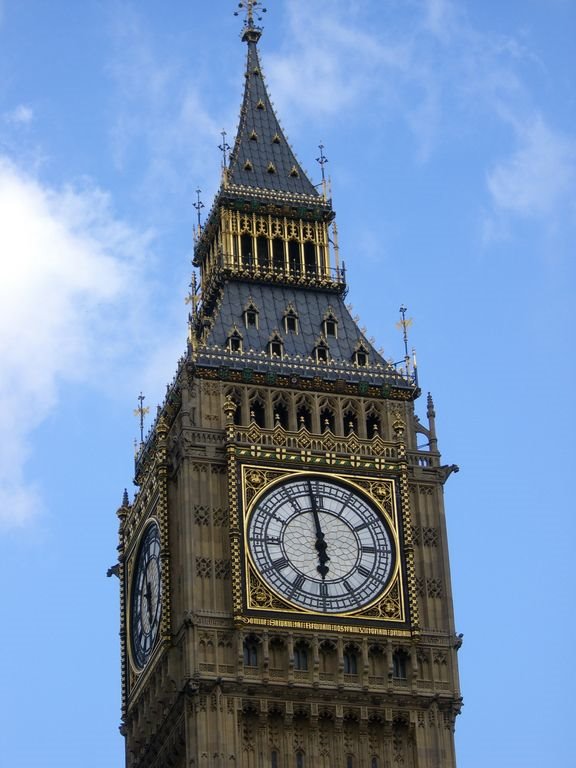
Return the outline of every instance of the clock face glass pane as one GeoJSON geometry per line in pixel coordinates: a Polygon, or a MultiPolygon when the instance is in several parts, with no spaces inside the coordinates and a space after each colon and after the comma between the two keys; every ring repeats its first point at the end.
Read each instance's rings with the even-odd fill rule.
{"type": "Polygon", "coordinates": [[[315,476],[302,476],[277,485],[260,499],[249,516],[247,532],[248,548],[252,562],[260,575],[271,588],[294,605],[315,612],[339,614],[358,610],[375,601],[387,586],[394,567],[394,552],[391,535],[382,515],[365,497],[349,485],[315,476]]]}
{"type": "Polygon", "coordinates": [[[160,537],[157,525],[153,522],[147,529],[142,539],[138,554],[132,583],[131,598],[131,645],[133,658],[138,668],[143,668],[147,662],[153,650],[158,634],[160,624],[162,596],[160,562],[160,537]]]}

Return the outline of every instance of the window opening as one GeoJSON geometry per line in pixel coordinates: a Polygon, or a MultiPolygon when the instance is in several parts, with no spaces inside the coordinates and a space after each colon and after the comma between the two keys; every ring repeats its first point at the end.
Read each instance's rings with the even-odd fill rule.
{"type": "Polygon", "coordinates": [[[250,667],[258,667],[258,646],[255,640],[251,639],[245,639],[243,646],[243,651],[244,665],[250,667]]]}
{"type": "Polygon", "coordinates": [[[401,649],[399,649],[394,652],[393,657],[393,678],[405,680],[407,677],[407,656],[406,652],[401,649]]]}
{"type": "Polygon", "coordinates": [[[288,429],[288,409],[284,402],[279,402],[275,404],[274,410],[275,420],[275,425],[281,425],[284,429],[288,429]]]}
{"type": "Polygon", "coordinates": [[[291,274],[296,276],[300,276],[300,252],[299,243],[295,240],[291,240],[288,242],[289,262],[289,266],[291,274]]]}
{"type": "Polygon", "coordinates": [[[308,648],[304,645],[300,644],[295,646],[294,651],[294,666],[295,670],[305,671],[308,670],[308,648]]]}
{"type": "Polygon", "coordinates": [[[255,309],[248,309],[245,313],[245,321],[246,327],[257,327],[257,320],[258,314],[255,309]]]}
{"type": "Polygon", "coordinates": [[[344,674],[357,675],[358,671],[357,658],[355,651],[351,650],[345,651],[343,659],[344,663],[344,674]]]}
{"type": "Polygon", "coordinates": [[[300,405],[297,410],[297,418],[298,428],[305,427],[308,431],[312,431],[312,417],[310,409],[305,405],[300,405]]]}
{"type": "Polygon", "coordinates": [[[271,753],[271,768],[279,768],[278,755],[278,751],[274,749],[271,753]]]}
{"type": "Polygon", "coordinates": [[[244,268],[251,268],[253,264],[253,239],[251,235],[247,234],[243,234],[241,237],[241,244],[242,264],[244,268]]]}
{"type": "Polygon", "coordinates": [[[273,268],[276,273],[280,273],[284,272],[285,265],[284,256],[284,241],[279,238],[274,238],[272,242],[273,248],[273,268]]]}
{"type": "Polygon", "coordinates": [[[370,439],[376,435],[380,433],[381,424],[380,419],[378,415],[374,413],[370,413],[367,417],[366,421],[366,425],[367,437],[370,439]]]}
{"type": "Polygon", "coordinates": [[[321,428],[322,432],[329,430],[335,433],[335,419],[334,412],[329,408],[324,408],[321,412],[321,428]]]}
{"type": "Polygon", "coordinates": [[[256,424],[262,428],[266,427],[265,426],[265,407],[262,401],[258,399],[254,399],[251,404],[251,418],[256,424]]]}
{"type": "Polygon", "coordinates": [[[296,768],[304,768],[304,755],[301,751],[296,754],[296,768]]]}
{"type": "Polygon", "coordinates": [[[259,236],[257,239],[257,245],[258,267],[260,270],[267,271],[269,268],[269,252],[268,239],[264,236],[259,236]]]}
{"type": "Polygon", "coordinates": [[[316,250],[314,244],[310,242],[306,242],[304,245],[304,251],[305,267],[307,275],[311,277],[315,276],[317,272],[316,250]]]}

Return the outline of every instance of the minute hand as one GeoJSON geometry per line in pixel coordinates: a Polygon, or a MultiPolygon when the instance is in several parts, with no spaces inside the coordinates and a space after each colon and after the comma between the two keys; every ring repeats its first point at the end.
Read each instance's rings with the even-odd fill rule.
{"type": "Polygon", "coordinates": [[[324,534],[321,527],[316,500],[312,491],[311,481],[308,481],[309,492],[316,533],[316,540],[315,547],[318,553],[319,564],[317,569],[323,580],[330,569],[326,564],[330,559],[327,553],[327,545],[324,534]]]}

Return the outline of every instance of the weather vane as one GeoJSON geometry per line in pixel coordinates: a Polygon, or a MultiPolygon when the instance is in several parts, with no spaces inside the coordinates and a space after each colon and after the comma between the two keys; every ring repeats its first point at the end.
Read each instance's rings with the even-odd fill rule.
{"type": "MultiPolygon", "coordinates": [[[[403,332],[403,337],[405,352],[404,362],[406,366],[406,373],[409,373],[410,359],[410,355],[408,349],[408,329],[412,326],[413,322],[412,318],[406,318],[407,308],[402,304],[399,310],[402,319],[396,323],[396,327],[403,332]]],[[[416,369],[416,359],[415,352],[413,349],[413,359],[414,369],[416,369]]]]}
{"type": "Polygon", "coordinates": [[[143,402],[144,404],[145,397],[141,392],[138,398],[139,403],[139,407],[134,410],[134,415],[139,416],[140,422],[140,441],[141,445],[144,441],[143,439],[144,431],[144,416],[149,413],[150,409],[149,407],[144,407],[143,402]]]}
{"type": "Polygon", "coordinates": [[[245,10],[246,14],[246,18],[244,23],[247,28],[251,28],[254,27],[254,13],[256,12],[257,16],[256,19],[258,22],[262,21],[262,16],[258,14],[266,13],[267,9],[263,7],[260,0],[241,0],[238,4],[239,11],[235,11],[233,15],[238,16],[241,10],[245,10]]]}
{"type": "Polygon", "coordinates": [[[201,210],[205,207],[203,203],[200,198],[201,190],[197,188],[196,192],[197,196],[197,201],[193,205],[197,212],[198,224],[198,232],[201,233],[201,210]]]}

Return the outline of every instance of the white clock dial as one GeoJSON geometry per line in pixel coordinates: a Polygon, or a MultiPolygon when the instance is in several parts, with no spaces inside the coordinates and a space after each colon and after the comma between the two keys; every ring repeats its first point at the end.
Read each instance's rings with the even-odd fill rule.
{"type": "Polygon", "coordinates": [[[252,562],[264,581],[275,591],[294,605],[310,611],[335,614],[354,612],[375,601],[387,586],[395,563],[392,537],[382,515],[370,501],[347,483],[328,480],[316,475],[298,477],[275,486],[259,500],[249,515],[247,531],[248,548],[252,562]]]}

